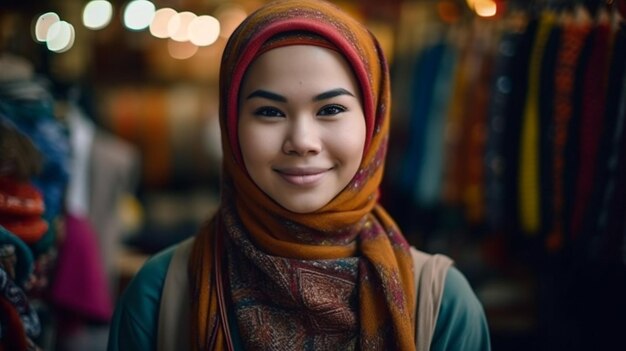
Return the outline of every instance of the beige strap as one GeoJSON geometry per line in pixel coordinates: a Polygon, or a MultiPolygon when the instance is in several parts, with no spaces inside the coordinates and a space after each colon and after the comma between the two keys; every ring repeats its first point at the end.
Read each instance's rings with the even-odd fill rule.
{"type": "Polygon", "coordinates": [[[443,293],[445,278],[448,269],[454,262],[446,256],[438,254],[430,255],[411,247],[411,253],[414,264],[414,273],[416,289],[416,351],[428,351],[431,345],[443,293]]]}
{"type": "Polygon", "coordinates": [[[193,236],[179,244],[174,253],[168,268],[161,296],[159,314],[157,351],[182,351],[189,350],[189,338],[185,336],[189,335],[189,318],[190,312],[189,295],[190,297],[187,270],[187,265],[194,238],[193,236]]]}

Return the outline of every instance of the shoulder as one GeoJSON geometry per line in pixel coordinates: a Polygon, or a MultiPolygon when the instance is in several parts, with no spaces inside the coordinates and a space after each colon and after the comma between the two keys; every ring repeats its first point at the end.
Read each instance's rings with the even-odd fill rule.
{"type": "Polygon", "coordinates": [[[136,298],[152,300],[158,300],[160,296],[160,291],[163,285],[169,264],[172,258],[176,246],[173,246],[160,252],[148,259],[129,283],[121,298],[121,303],[134,303],[136,298]]]}
{"type": "Polygon", "coordinates": [[[458,269],[453,266],[447,270],[441,303],[430,350],[490,350],[489,331],[483,307],[466,278],[458,269]]]}
{"type": "Polygon", "coordinates": [[[130,282],[118,300],[110,331],[108,350],[113,350],[154,349],[155,339],[157,331],[158,315],[162,289],[170,262],[177,246],[173,246],[149,258],[130,282]]]}
{"type": "Polygon", "coordinates": [[[156,332],[156,323],[155,319],[159,308],[161,293],[168,267],[174,253],[175,247],[171,247],[155,255],[146,261],[142,267],[128,284],[118,301],[115,313],[114,324],[118,322],[125,325],[113,325],[120,329],[128,330],[127,327],[131,327],[140,333],[147,334],[152,334],[156,332]]]}

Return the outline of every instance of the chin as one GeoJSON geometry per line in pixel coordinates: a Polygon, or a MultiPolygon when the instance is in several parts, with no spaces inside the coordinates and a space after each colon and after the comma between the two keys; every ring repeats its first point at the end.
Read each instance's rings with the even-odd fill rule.
{"type": "Polygon", "coordinates": [[[322,207],[320,206],[282,206],[286,208],[286,209],[290,211],[295,213],[302,214],[311,213],[316,211],[322,207]]]}
{"type": "Polygon", "coordinates": [[[313,202],[302,199],[296,202],[292,199],[288,202],[279,202],[280,205],[286,209],[292,212],[300,214],[312,213],[320,209],[329,202],[322,203],[318,201],[313,202]]]}

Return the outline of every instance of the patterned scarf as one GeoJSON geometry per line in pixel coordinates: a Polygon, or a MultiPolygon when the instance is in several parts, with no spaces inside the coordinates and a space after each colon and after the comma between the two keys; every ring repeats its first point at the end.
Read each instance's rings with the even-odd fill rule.
{"type": "Polygon", "coordinates": [[[220,79],[220,119],[224,157],[221,202],[218,212],[197,235],[189,263],[192,311],[191,336],[194,350],[227,349],[228,325],[235,325],[246,349],[293,350],[313,349],[414,350],[414,283],[409,246],[391,218],[377,202],[388,138],[390,93],[388,68],[378,43],[363,26],[330,3],[312,0],[294,1],[274,1],[250,15],[231,36],[223,54],[220,79]],[[238,93],[246,70],[254,59],[269,46],[276,47],[292,43],[331,46],[343,55],[352,68],[360,86],[367,131],[363,160],[357,173],[348,186],[329,203],[313,213],[297,214],[283,208],[262,192],[248,176],[243,163],[237,137],[238,93]],[[222,281],[229,310],[228,318],[220,309],[218,289],[222,281]],[[221,271],[215,270],[216,265],[224,267],[221,271]],[[285,36],[291,38],[280,43],[285,36]]]}

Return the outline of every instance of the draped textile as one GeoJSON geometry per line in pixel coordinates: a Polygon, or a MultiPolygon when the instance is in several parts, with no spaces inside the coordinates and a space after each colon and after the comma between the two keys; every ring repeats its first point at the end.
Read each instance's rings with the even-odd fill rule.
{"type": "Polygon", "coordinates": [[[377,202],[388,140],[390,91],[388,68],[382,52],[375,38],[359,23],[330,3],[310,0],[271,2],[250,15],[231,36],[223,54],[220,76],[220,120],[223,153],[221,205],[217,213],[201,230],[194,244],[189,264],[191,291],[191,344],[194,349],[226,349],[229,325],[236,325],[245,347],[268,349],[320,349],[331,348],[374,350],[414,350],[414,284],[409,246],[392,219],[377,202]],[[243,164],[237,137],[238,93],[248,67],[270,41],[275,48],[277,36],[290,36],[297,40],[287,40],[284,45],[308,43],[325,46],[302,32],[321,38],[342,54],[351,67],[360,87],[366,124],[364,154],[359,170],[347,187],[325,206],[311,213],[297,214],[282,207],[262,192],[249,177],[243,164]],[[223,285],[232,321],[225,322],[226,314],[220,315],[218,287],[223,285]],[[225,244],[218,254],[224,258],[215,260],[216,239],[225,244]],[[225,267],[223,271],[214,270],[216,264],[225,267]]]}
{"type": "Polygon", "coordinates": [[[520,144],[518,194],[519,198],[520,222],[522,230],[527,234],[534,235],[538,234],[541,224],[540,184],[539,153],[539,112],[539,101],[541,65],[542,60],[551,29],[555,26],[556,17],[554,13],[546,12],[541,16],[529,63],[528,94],[525,102],[520,144]]]}
{"type": "Polygon", "coordinates": [[[576,182],[575,199],[573,206],[571,222],[571,236],[576,239],[580,234],[582,229],[584,214],[592,197],[595,172],[597,165],[598,153],[604,120],[606,105],[606,98],[610,60],[610,51],[612,31],[609,23],[599,23],[592,32],[592,45],[588,64],[584,72],[584,97],[582,101],[582,107],[580,124],[580,147],[579,162],[576,182]]]}
{"type": "Polygon", "coordinates": [[[580,25],[576,23],[568,23],[563,27],[562,43],[558,55],[555,75],[554,110],[554,157],[553,174],[554,194],[552,203],[554,215],[547,241],[547,247],[553,250],[560,248],[563,244],[564,238],[564,225],[563,220],[565,188],[563,178],[565,171],[565,148],[568,136],[568,127],[573,111],[572,99],[579,59],[586,38],[591,28],[589,25],[580,25]]]}

